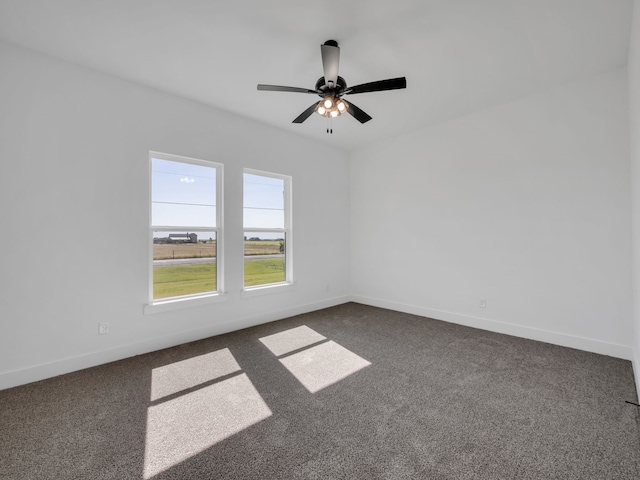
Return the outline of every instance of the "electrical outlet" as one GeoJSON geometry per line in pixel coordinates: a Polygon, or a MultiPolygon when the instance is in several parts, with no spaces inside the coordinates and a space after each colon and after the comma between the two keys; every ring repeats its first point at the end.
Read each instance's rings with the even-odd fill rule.
{"type": "Polygon", "coordinates": [[[109,333],[109,324],[107,323],[99,323],[99,335],[105,335],[109,333]]]}
{"type": "Polygon", "coordinates": [[[486,299],[481,299],[479,303],[479,306],[482,308],[486,308],[486,299]]]}

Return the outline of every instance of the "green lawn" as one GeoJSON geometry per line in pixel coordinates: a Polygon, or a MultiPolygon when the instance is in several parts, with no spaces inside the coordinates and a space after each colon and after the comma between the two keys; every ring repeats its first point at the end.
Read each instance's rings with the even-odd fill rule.
{"type": "MultiPolygon", "coordinates": [[[[196,294],[216,291],[216,263],[203,263],[201,264],[192,264],[161,266],[154,266],[153,271],[153,298],[156,300],[171,297],[196,294]]],[[[285,282],[284,258],[271,259],[251,260],[245,261],[245,286],[252,286],[285,282]]]]}
{"type": "Polygon", "coordinates": [[[278,258],[274,259],[252,260],[245,260],[244,273],[244,286],[253,286],[283,282],[285,281],[284,260],[283,258],[278,258]]]}
{"type": "Polygon", "coordinates": [[[153,283],[154,299],[160,299],[170,297],[195,294],[214,291],[217,289],[216,263],[203,263],[201,264],[192,264],[161,266],[155,266],[153,269],[153,283]]]}

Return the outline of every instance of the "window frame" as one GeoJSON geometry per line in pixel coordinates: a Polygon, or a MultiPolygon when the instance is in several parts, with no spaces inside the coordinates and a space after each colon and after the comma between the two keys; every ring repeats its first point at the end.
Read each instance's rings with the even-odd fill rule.
{"type": "Polygon", "coordinates": [[[292,202],[292,176],[248,168],[244,168],[242,173],[243,197],[242,206],[243,210],[242,221],[243,248],[242,291],[242,295],[252,295],[266,293],[276,290],[280,291],[284,289],[289,289],[294,285],[293,262],[293,253],[292,202]],[[285,244],[284,262],[285,266],[285,280],[281,282],[248,286],[244,285],[245,260],[244,251],[244,237],[251,232],[257,232],[280,233],[284,234],[285,244]],[[284,228],[244,227],[244,174],[268,177],[283,180],[284,186],[284,196],[283,200],[284,214],[284,228]]]}
{"type": "Polygon", "coordinates": [[[148,303],[144,308],[144,313],[153,313],[181,308],[185,306],[195,306],[216,301],[224,300],[224,267],[223,214],[224,210],[223,205],[223,164],[216,162],[154,151],[149,151],[149,160],[148,235],[147,241],[148,253],[148,303]],[[153,245],[154,231],[168,232],[172,231],[207,232],[215,232],[216,238],[216,290],[194,294],[154,299],[153,284],[154,279],[153,274],[153,245]],[[153,158],[157,159],[207,167],[215,169],[216,207],[216,227],[206,227],[167,225],[154,225],[152,216],[153,210],[153,158]]]}

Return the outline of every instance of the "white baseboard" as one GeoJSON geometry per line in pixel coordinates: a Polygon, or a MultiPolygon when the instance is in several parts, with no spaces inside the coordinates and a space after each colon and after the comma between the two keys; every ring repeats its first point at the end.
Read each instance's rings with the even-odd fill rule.
{"type": "Polygon", "coordinates": [[[363,304],[431,318],[448,322],[582,350],[633,361],[636,385],[640,393],[640,352],[635,353],[632,347],[588,338],[497,321],[490,319],[367,297],[360,295],[348,295],[253,316],[243,318],[199,329],[186,331],[154,338],[84,355],[71,357],[12,371],[0,373],[0,390],[17,386],[91,367],[213,336],[222,334],[342,304],[351,301],[363,304]]]}
{"type": "MultiPolygon", "coordinates": [[[[398,311],[485,330],[553,344],[628,360],[632,360],[634,356],[634,349],[630,346],[615,344],[593,339],[503,322],[480,317],[433,309],[358,295],[351,295],[351,300],[358,303],[398,311]]],[[[640,363],[636,363],[636,366],[640,368],[640,363]]]]}
{"type": "Polygon", "coordinates": [[[632,361],[635,380],[636,392],[636,398],[640,404],[640,351],[635,350],[634,353],[634,357],[632,361]]]}
{"type": "Polygon", "coordinates": [[[118,346],[118,347],[32,366],[16,370],[0,373],[0,390],[10,388],[115,361],[214,336],[318,310],[342,304],[350,301],[350,296],[342,296],[329,299],[243,318],[198,329],[180,332],[164,336],[151,338],[144,341],[118,346]]]}

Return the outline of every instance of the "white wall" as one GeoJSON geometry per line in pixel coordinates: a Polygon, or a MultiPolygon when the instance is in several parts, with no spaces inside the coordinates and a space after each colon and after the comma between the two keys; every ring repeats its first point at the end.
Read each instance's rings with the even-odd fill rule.
{"type": "Polygon", "coordinates": [[[349,210],[347,157],[344,152],[214,109],[5,44],[0,44],[0,267],[0,389],[49,376],[343,302],[349,291],[349,210]],[[143,306],[148,300],[148,150],[224,162],[225,193],[226,286],[230,296],[227,302],[161,314],[143,315],[143,306]],[[293,176],[293,210],[295,287],[292,292],[241,299],[242,272],[242,170],[244,166],[293,176]],[[110,335],[98,336],[98,322],[109,322],[110,335]]]}
{"type": "Polygon", "coordinates": [[[632,356],[629,152],[626,68],[409,134],[355,153],[350,167],[351,193],[352,289],[357,301],[624,358],[632,356]],[[486,308],[479,307],[479,299],[486,299],[486,308]]]}
{"type": "MultiPolygon", "coordinates": [[[[350,173],[346,153],[239,117],[0,42],[0,253],[0,389],[144,352],[355,299],[362,302],[626,358],[633,358],[628,110],[626,70],[620,70],[416,132],[351,154],[350,173]],[[155,315],[142,315],[148,292],[148,150],[224,162],[228,302],[155,315]],[[253,298],[240,298],[242,247],[231,240],[241,237],[241,172],[245,166],[294,176],[295,291],[253,298]],[[110,335],[97,336],[98,322],[110,322],[110,335]],[[485,310],[477,305],[481,298],[488,300],[485,310]]],[[[630,59],[632,139],[638,142],[639,95],[637,91],[639,36],[635,27],[630,59]]],[[[635,314],[636,366],[640,364],[640,315],[635,314]]],[[[634,190],[638,192],[640,157],[634,149],[634,190]]],[[[640,273],[640,254],[636,253],[635,269],[640,273]]]]}
{"type": "Polygon", "coordinates": [[[633,289],[634,311],[633,319],[634,329],[634,355],[633,359],[636,387],[640,393],[640,244],[640,115],[640,0],[635,0],[634,5],[632,30],[628,65],[629,87],[631,156],[632,211],[633,215],[632,227],[633,231],[633,289]]]}

